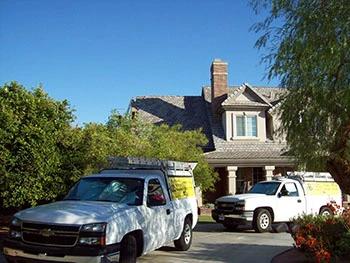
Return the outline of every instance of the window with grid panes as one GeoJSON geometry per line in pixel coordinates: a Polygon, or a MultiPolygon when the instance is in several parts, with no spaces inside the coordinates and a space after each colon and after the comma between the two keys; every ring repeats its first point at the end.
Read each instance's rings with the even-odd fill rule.
{"type": "Polygon", "coordinates": [[[239,116],[236,116],[236,135],[238,136],[253,137],[257,137],[257,116],[250,116],[243,115],[239,116]]]}

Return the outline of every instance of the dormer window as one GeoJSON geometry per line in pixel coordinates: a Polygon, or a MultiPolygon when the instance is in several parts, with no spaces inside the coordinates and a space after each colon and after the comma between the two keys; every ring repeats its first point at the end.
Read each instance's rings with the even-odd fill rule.
{"type": "Polygon", "coordinates": [[[236,117],[236,136],[239,137],[257,137],[257,116],[255,115],[251,116],[247,115],[239,115],[237,116],[236,117]]]}

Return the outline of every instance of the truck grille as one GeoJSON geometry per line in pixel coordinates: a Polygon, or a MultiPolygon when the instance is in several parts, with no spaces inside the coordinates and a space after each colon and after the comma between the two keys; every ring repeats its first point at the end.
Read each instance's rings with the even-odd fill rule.
{"type": "Polygon", "coordinates": [[[233,203],[222,202],[218,202],[217,206],[219,210],[226,211],[233,211],[235,207],[235,204],[233,203]]]}
{"type": "Polygon", "coordinates": [[[47,224],[35,223],[23,222],[22,227],[22,238],[24,242],[34,244],[50,246],[54,246],[71,247],[75,245],[77,241],[79,233],[80,225],[63,225],[47,224]]]}
{"type": "Polygon", "coordinates": [[[235,202],[218,202],[217,206],[217,210],[224,214],[242,214],[244,209],[244,205],[240,204],[238,204],[235,202]]]}

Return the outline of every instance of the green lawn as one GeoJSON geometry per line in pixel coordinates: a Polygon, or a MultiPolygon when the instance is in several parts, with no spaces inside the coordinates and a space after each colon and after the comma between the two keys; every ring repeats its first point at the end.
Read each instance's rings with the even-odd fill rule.
{"type": "Polygon", "coordinates": [[[201,223],[211,223],[215,222],[210,215],[199,215],[199,217],[198,222],[201,223]]]}

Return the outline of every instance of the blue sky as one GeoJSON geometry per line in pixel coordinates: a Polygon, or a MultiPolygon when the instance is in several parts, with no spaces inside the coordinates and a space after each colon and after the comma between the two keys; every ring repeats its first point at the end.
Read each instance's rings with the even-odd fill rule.
{"type": "Polygon", "coordinates": [[[253,47],[258,35],[248,29],[263,18],[256,16],[247,1],[217,0],[122,0],[50,0],[0,0],[0,85],[15,79],[29,89],[41,83],[50,96],[58,100],[67,99],[75,110],[78,124],[92,121],[104,123],[113,108],[123,113],[127,108],[131,98],[140,95],[200,95],[201,87],[210,83],[209,67],[214,58],[221,58],[229,63],[229,85],[247,82],[254,85],[278,85],[276,80],[269,82],[264,77],[266,73],[265,65],[260,64],[261,53],[253,47]]]}

